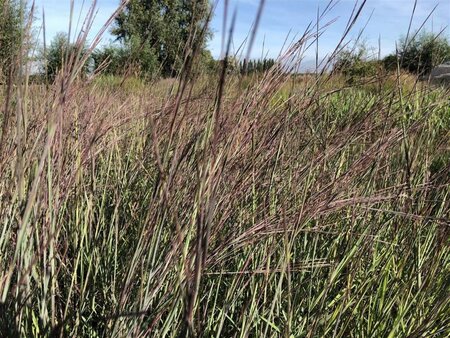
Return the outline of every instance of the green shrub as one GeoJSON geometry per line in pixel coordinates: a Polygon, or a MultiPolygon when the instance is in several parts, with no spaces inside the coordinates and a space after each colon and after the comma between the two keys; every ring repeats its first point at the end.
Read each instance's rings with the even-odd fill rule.
{"type": "Polygon", "coordinates": [[[113,45],[107,46],[102,49],[95,51],[93,55],[94,65],[94,69],[100,68],[106,74],[121,76],[132,73],[133,75],[140,76],[144,78],[151,78],[159,73],[159,65],[155,51],[148,44],[142,43],[138,37],[134,37],[122,45],[113,45]]]}
{"type": "Polygon", "coordinates": [[[341,51],[337,57],[333,67],[333,72],[343,74],[347,79],[347,81],[351,83],[355,81],[356,79],[366,77],[375,76],[380,68],[380,62],[376,60],[371,59],[369,55],[368,50],[364,45],[360,45],[355,49],[349,49],[341,51]]]}
{"type": "Polygon", "coordinates": [[[390,54],[385,57],[382,62],[383,62],[383,66],[385,70],[389,71],[393,71],[397,69],[398,59],[398,57],[394,54],[390,54]]]}
{"type": "Polygon", "coordinates": [[[98,50],[93,53],[94,69],[101,68],[104,74],[113,75],[121,75],[124,71],[124,64],[128,61],[129,55],[128,51],[120,46],[110,45],[98,50]]]}
{"type": "Polygon", "coordinates": [[[415,34],[411,40],[406,40],[406,38],[401,39],[400,45],[399,60],[400,58],[402,68],[415,73],[429,73],[434,67],[443,62],[450,60],[450,43],[447,37],[427,32],[421,32],[423,33],[415,34]]]}
{"type": "MultiPolygon", "coordinates": [[[[53,81],[62,69],[67,68],[66,72],[72,71],[72,68],[76,63],[86,52],[86,47],[81,45],[81,47],[69,42],[68,38],[66,33],[60,32],[55,35],[52,41],[47,52],[44,56],[43,72],[46,76],[48,80],[53,81]]],[[[88,73],[89,62],[86,62],[82,69],[82,75],[88,73]]]]}

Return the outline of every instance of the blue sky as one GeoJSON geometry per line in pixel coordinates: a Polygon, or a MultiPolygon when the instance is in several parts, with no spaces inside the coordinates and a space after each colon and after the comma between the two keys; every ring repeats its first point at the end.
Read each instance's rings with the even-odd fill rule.
{"type": "MultiPolygon", "coordinates": [[[[272,57],[277,57],[289,32],[291,38],[302,33],[310,22],[315,20],[317,13],[317,8],[324,9],[329,0],[267,0],[265,5],[258,32],[252,52],[252,57],[258,57],[263,54],[272,57]]],[[[407,31],[414,0],[368,0],[359,22],[355,27],[349,38],[356,37],[360,29],[367,23],[364,33],[364,37],[368,45],[377,47],[379,37],[381,42],[381,52],[384,56],[395,49],[395,41],[407,31]]],[[[339,0],[330,14],[324,19],[323,23],[336,19],[335,23],[327,29],[319,41],[320,56],[324,57],[333,50],[342,34],[356,0],[339,0]]],[[[70,0],[36,0],[37,17],[41,18],[42,8],[45,8],[47,37],[52,37],[57,31],[68,31],[68,21],[70,6],[70,0]]],[[[236,8],[237,22],[233,39],[233,47],[234,53],[247,36],[254,22],[260,0],[230,0],[230,12],[228,16],[230,22],[232,13],[236,8]]],[[[425,27],[429,30],[438,31],[450,24],[450,0],[419,0],[414,20],[414,27],[419,27],[436,4],[437,8],[425,27]]],[[[224,0],[218,0],[211,27],[214,33],[214,38],[208,43],[214,57],[219,57],[221,50],[224,0]]],[[[97,5],[98,11],[92,32],[98,31],[103,24],[117,7],[119,0],[98,0],[97,5]]],[[[75,11],[77,20],[80,12],[84,13],[91,4],[90,0],[75,0],[75,11]]],[[[306,51],[306,59],[313,58],[314,50],[306,51]]],[[[103,39],[102,43],[108,43],[112,38],[108,33],[103,39]]],[[[449,36],[450,26],[445,32],[449,36]]]]}

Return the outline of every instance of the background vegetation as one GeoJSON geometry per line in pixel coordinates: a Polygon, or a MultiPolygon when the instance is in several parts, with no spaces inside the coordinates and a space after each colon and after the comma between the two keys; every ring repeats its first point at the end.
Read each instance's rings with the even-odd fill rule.
{"type": "Polygon", "coordinates": [[[8,76],[10,71],[12,71],[12,65],[17,56],[20,46],[23,16],[22,18],[20,5],[18,1],[4,0],[0,0],[0,84],[4,78],[8,76]]]}
{"type": "Polygon", "coordinates": [[[387,55],[381,60],[375,57],[376,53],[369,48],[363,43],[358,43],[352,48],[346,48],[339,52],[337,56],[333,67],[333,71],[345,75],[351,81],[362,77],[373,76],[381,70],[390,71],[396,71],[398,68],[416,75],[429,75],[432,69],[441,64],[450,60],[450,44],[449,40],[442,32],[438,33],[433,33],[425,31],[421,31],[413,33],[410,38],[402,37],[398,42],[399,49],[394,53],[387,55]]]}

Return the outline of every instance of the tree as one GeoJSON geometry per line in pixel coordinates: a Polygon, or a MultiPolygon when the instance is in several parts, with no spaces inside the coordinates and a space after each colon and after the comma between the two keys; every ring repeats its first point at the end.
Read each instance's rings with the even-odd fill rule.
{"type": "Polygon", "coordinates": [[[130,71],[134,73],[138,73],[146,77],[150,77],[157,73],[159,67],[154,50],[147,45],[137,46],[138,42],[131,40],[125,45],[111,45],[95,51],[92,56],[94,63],[94,69],[101,67],[104,74],[123,76],[130,71]]]}
{"type": "Polygon", "coordinates": [[[124,72],[124,66],[127,62],[129,57],[129,53],[125,48],[120,46],[110,45],[111,46],[106,46],[101,49],[97,50],[93,53],[94,69],[101,67],[104,74],[113,75],[122,75],[124,72]]]}
{"type": "MultiPolygon", "coordinates": [[[[59,32],[54,37],[47,51],[44,61],[44,73],[49,80],[53,81],[60,70],[64,67],[73,67],[76,63],[86,51],[86,47],[80,47],[70,43],[66,33],[59,32]]],[[[88,70],[89,62],[86,62],[82,69],[85,74],[88,70]]]]}
{"type": "Polygon", "coordinates": [[[19,53],[22,30],[21,7],[19,2],[15,0],[0,0],[0,78],[7,75],[11,69],[15,56],[19,53]]]}
{"type": "Polygon", "coordinates": [[[382,59],[384,69],[388,71],[392,71],[397,70],[398,62],[399,62],[398,57],[398,56],[394,54],[390,54],[383,58],[383,61],[382,59]]]}
{"type": "Polygon", "coordinates": [[[206,49],[203,49],[197,59],[197,63],[195,68],[198,70],[198,73],[204,73],[211,74],[215,73],[218,69],[218,61],[215,60],[212,55],[210,51],[206,49]]]}
{"type": "Polygon", "coordinates": [[[404,37],[400,41],[400,48],[398,56],[402,67],[403,68],[411,72],[424,74],[431,72],[432,69],[439,64],[444,62],[450,60],[450,42],[445,36],[427,32],[423,32],[415,35],[414,39],[407,41],[404,37]]]}
{"type": "Polygon", "coordinates": [[[144,72],[154,71],[155,67],[148,61],[157,60],[163,76],[173,76],[181,69],[184,59],[184,53],[187,43],[191,46],[200,45],[200,52],[205,48],[205,44],[208,34],[201,34],[209,12],[210,5],[208,0],[131,0],[126,6],[125,10],[117,17],[112,33],[130,49],[130,54],[139,55],[136,61],[140,63],[144,72]]]}
{"type": "Polygon", "coordinates": [[[241,74],[244,74],[249,75],[255,73],[263,73],[267,71],[273,67],[276,63],[277,62],[273,59],[269,58],[263,58],[265,59],[251,60],[244,60],[239,63],[239,69],[241,74]]]}
{"type": "Polygon", "coordinates": [[[333,72],[340,73],[347,77],[350,82],[351,82],[356,78],[371,76],[375,76],[377,74],[379,62],[376,60],[371,59],[368,49],[364,43],[358,45],[353,49],[347,49],[342,51],[338,54],[335,62],[333,68],[333,72]]]}

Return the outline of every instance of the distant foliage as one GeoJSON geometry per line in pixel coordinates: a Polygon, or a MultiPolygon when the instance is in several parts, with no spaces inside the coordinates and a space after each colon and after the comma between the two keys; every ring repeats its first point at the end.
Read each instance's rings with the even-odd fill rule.
{"type": "Polygon", "coordinates": [[[0,83],[2,76],[6,76],[11,68],[15,55],[18,53],[20,46],[22,28],[21,11],[22,9],[18,0],[0,0],[0,83]]]}
{"type": "Polygon", "coordinates": [[[450,43],[448,38],[442,35],[427,32],[423,32],[418,34],[414,34],[415,38],[407,40],[406,38],[402,38],[399,43],[400,46],[398,55],[394,54],[390,55],[384,59],[384,64],[387,69],[391,69],[394,64],[396,65],[398,58],[401,68],[413,73],[424,74],[428,74],[436,66],[446,61],[450,61],[450,43]]]}
{"type": "Polygon", "coordinates": [[[113,75],[121,75],[124,71],[124,65],[127,61],[129,57],[128,51],[124,48],[120,46],[110,45],[98,50],[96,50],[93,54],[94,65],[95,69],[100,68],[104,74],[113,75]]]}
{"type": "Polygon", "coordinates": [[[240,73],[243,74],[247,74],[262,73],[272,68],[276,63],[277,62],[273,59],[269,58],[265,59],[251,60],[247,61],[247,60],[240,61],[239,65],[240,73]]]}
{"type": "Polygon", "coordinates": [[[195,69],[197,74],[201,73],[208,74],[213,74],[217,71],[218,67],[218,63],[213,57],[210,51],[206,49],[203,49],[200,54],[195,65],[194,69],[195,69]]]}
{"type": "Polygon", "coordinates": [[[350,49],[341,51],[337,57],[333,67],[333,72],[342,74],[347,77],[350,82],[354,81],[356,78],[367,77],[376,75],[380,67],[380,63],[378,61],[371,58],[367,47],[363,43],[354,49],[350,49]]]}
{"type": "Polygon", "coordinates": [[[383,66],[385,70],[389,71],[393,71],[397,69],[399,60],[398,56],[394,54],[389,54],[391,55],[387,55],[384,59],[383,57],[383,66]]]}
{"type": "Polygon", "coordinates": [[[410,71],[414,72],[427,73],[431,71],[435,66],[450,59],[450,45],[449,41],[446,37],[440,36],[430,33],[424,32],[412,41],[410,42],[402,41],[402,49],[400,53],[404,67],[410,71]]]}
{"type": "Polygon", "coordinates": [[[239,74],[240,72],[240,62],[237,57],[233,56],[226,56],[228,57],[222,59],[218,62],[218,66],[221,70],[225,65],[226,67],[226,69],[229,74],[239,74]],[[225,63],[226,60],[226,65],[225,63]]]}
{"type": "Polygon", "coordinates": [[[197,46],[205,50],[205,43],[210,32],[202,32],[211,5],[208,0],[191,1],[177,0],[155,0],[151,1],[145,0],[131,0],[127,5],[124,12],[117,17],[115,26],[111,32],[121,41],[143,73],[151,74],[159,69],[162,76],[173,76],[180,71],[184,61],[184,55],[192,51],[192,47],[197,46]]]}
{"type": "Polygon", "coordinates": [[[154,49],[147,45],[140,43],[139,39],[135,39],[133,38],[124,45],[111,45],[98,50],[93,53],[94,69],[100,68],[104,74],[121,76],[127,74],[139,75],[146,78],[154,76],[158,72],[159,64],[154,49]]]}
{"type": "MultiPolygon", "coordinates": [[[[64,67],[71,67],[76,63],[76,59],[80,59],[86,51],[85,46],[81,47],[69,42],[67,34],[61,32],[56,34],[44,56],[43,71],[48,80],[53,81],[58,73],[64,67]]],[[[87,73],[89,64],[86,63],[82,70],[82,73],[87,73]]]]}

